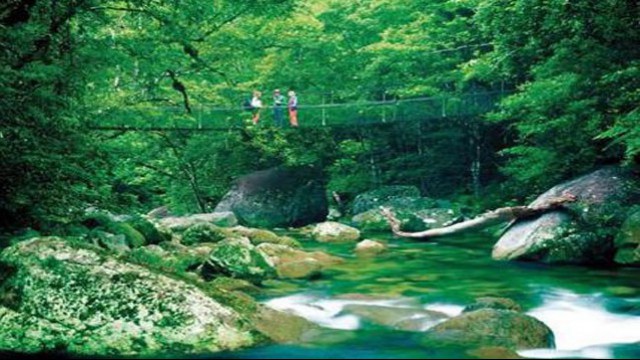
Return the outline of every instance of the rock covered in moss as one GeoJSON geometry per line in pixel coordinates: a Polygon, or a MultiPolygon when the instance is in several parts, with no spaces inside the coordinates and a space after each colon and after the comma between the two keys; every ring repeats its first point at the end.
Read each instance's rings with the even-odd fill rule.
{"type": "Polygon", "coordinates": [[[336,222],[323,222],[315,225],[312,231],[312,235],[318,242],[341,243],[356,242],[360,237],[360,231],[352,227],[336,222]]]}
{"type": "Polygon", "coordinates": [[[395,200],[420,197],[420,192],[417,187],[413,186],[391,185],[393,186],[386,186],[376,189],[357,195],[352,204],[352,214],[359,214],[369,210],[375,209],[388,203],[395,200]]]}
{"type": "Polygon", "coordinates": [[[266,279],[275,277],[276,273],[274,266],[268,259],[263,256],[247,238],[230,238],[217,243],[209,255],[207,261],[203,270],[207,276],[214,276],[218,274],[246,280],[255,283],[259,283],[266,279]]]}
{"type": "Polygon", "coordinates": [[[313,278],[319,276],[322,270],[331,266],[342,263],[342,259],[319,251],[313,252],[307,252],[284,245],[264,243],[257,247],[258,251],[264,254],[275,266],[279,277],[296,279],[301,278],[313,278]]]}
{"type": "Polygon", "coordinates": [[[540,321],[530,316],[510,310],[499,310],[488,308],[464,313],[439,324],[430,329],[424,334],[423,343],[428,346],[446,346],[446,345],[477,348],[487,346],[496,346],[515,349],[554,348],[555,344],[554,335],[550,328],[540,321]]]}
{"type": "Polygon", "coordinates": [[[509,310],[519,312],[523,311],[520,305],[511,299],[507,298],[497,297],[481,297],[476,299],[474,303],[466,306],[463,310],[463,312],[469,312],[481,309],[489,308],[499,310],[509,310]]]}
{"type": "Polygon", "coordinates": [[[196,223],[185,230],[183,234],[182,233],[181,243],[185,245],[191,245],[208,242],[213,243],[218,242],[228,237],[230,234],[222,228],[212,224],[208,223],[196,223]]]}
{"type": "Polygon", "coordinates": [[[1,286],[7,295],[0,309],[0,326],[3,335],[0,339],[0,350],[34,352],[53,347],[62,347],[75,354],[110,356],[163,354],[178,350],[183,354],[209,352],[236,348],[253,344],[252,329],[236,311],[211,298],[194,286],[150,271],[143,267],[115,259],[89,248],[78,247],[58,238],[38,238],[12,245],[0,254],[0,261],[6,269],[10,269],[8,276],[3,277],[1,286]]]}
{"type": "Polygon", "coordinates": [[[628,265],[640,266],[640,210],[636,210],[631,212],[631,213],[624,222],[620,231],[617,235],[615,241],[615,246],[616,250],[615,259],[616,263],[628,265]]]}
{"type": "Polygon", "coordinates": [[[171,240],[171,233],[160,227],[156,227],[156,225],[143,217],[139,216],[135,216],[125,222],[142,234],[145,239],[145,244],[158,244],[162,242],[171,240]]]}
{"type": "Polygon", "coordinates": [[[101,213],[92,213],[84,217],[86,218],[81,222],[90,229],[101,231],[115,235],[123,235],[126,241],[126,245],[130,248],[134,248],[146,245],[146,242],[144,235],[137,230],[131,225],[125,222],[115,221],[112,215],[101,213]]]}

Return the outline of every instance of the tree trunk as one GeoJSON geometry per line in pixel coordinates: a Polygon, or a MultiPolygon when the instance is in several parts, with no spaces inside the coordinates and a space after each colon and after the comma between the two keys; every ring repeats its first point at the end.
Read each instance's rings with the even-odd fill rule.
{"type": "Polygon", "coordinates": [[[543,204],[534,207],[522,206],[500,208],[492,211],[487,212],[473,219],[454,224],[450,226],[418,232],[405,232],[400,229],[401,223],[389,208],[381,208],[381,212],[387,219],[394,234],[401,237],[414,238],[429,238],[450,235],[466,231],[483,228],[517,219],[530,217],[542,214],[542,213],[560,208],[565,204],[576,200],[575,195],[566,193],[559,197],[551,199],[543,204]]]}

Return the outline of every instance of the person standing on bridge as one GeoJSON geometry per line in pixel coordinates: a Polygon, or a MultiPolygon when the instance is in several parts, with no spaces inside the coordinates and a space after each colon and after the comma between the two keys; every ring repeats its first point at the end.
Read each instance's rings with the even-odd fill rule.
{"type": "Polygon", "coordinates": [[[280,128],[284,128],[283,106],[285,101],[285,97],[281,94],[279,88],[274,91],[273,101],[275,126],[280,128]]]}
{"type": "Polygon", "coordinates": [[[252,120],[254,125],[257,125],[260,118],[260,113],[262,108],[261,93],[260,91],[254,91],[253,93],[253,97],[251,101],[251,106],[253,110],[253,116],[252,120]]]}
{"type": "Polygon", "coordinates": [[[288,94],[289,98],[288,103],[289,116],[290,124],[293,127],[298,127],[298,120],[297,115],[298,101],[297,97],[294,91],[289,91],[288,94]]]}

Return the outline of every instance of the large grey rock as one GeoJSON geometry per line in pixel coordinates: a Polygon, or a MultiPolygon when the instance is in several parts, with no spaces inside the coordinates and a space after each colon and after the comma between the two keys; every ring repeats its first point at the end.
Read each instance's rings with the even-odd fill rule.
{"type": "Polygon", "coordinates": [[[141,266],[121,261],[83,244],[73,245],[59,238],[35,238],[12,245],[0,254],[0,286],[2,293],[0,304],[0,351],[13,351],[25,353],[35,353],[61,347],[74,354],[109,357],[114,356],[144,356],[165,354],[179,349],[184,354],[207,353],[252,345],[256,340],[253,334],[255,330],[237,311],[210,297],[196,286],[165,276],[141,266]]]}
{"type": "Polygon", "coordinates": [[[325,190],[322,182],[316,179],[317,174],[295,169],[283,168],[275,168],[266,170],[255,172],[239,179],[216,207],[215,211],[231,211],[237,216],[241,224],[254,227],[270,228],[291,226],[298,227],[325,220],[328,213],[328,205],[325,195],[325,190]]]}
{"type": "Polygon", "coordinates": [[[572,211],[562,210],[548,212],[536,218],[519,220],[510,226],[494,246],[492,255],[494,259],[501,260],[523,259],[554,263],[608,263],[612,261],[614,250],[611,232],[619,226],[621,221],[617,220],[628,204],[633,202],[638,193],[638,186],[633,175],[619,168],[610,167],[598,170],[589,174],[554,187],[537,198],[530,206],[535,206],[551,198],[559,196],[566,192],[577,196],[577,202],[569,206],[572,211]]]}

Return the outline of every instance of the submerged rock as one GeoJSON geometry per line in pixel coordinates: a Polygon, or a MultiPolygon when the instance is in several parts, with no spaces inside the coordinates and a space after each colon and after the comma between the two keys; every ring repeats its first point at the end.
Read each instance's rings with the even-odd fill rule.
{"type": "Polygon", "coordinates": [[[385,252],[388,246],[381,242],[373,240],[365,239],[357,244],[355,250],[356,254],[363,257],[372,256],[385,252]]]}
{"type": "Polygon", "coordinates": [[[448,317],[447,315],[436,311],[427,310],[419,308],[390,306],[373,304],[348,304],[343,309],[344,313],[352,314],[373,323],[405,331],[423,331],[441,322],[448,317]]]}
{"type": "Polygon", "coordinates": [[[605,168],[557,186],[538,197],[530,206],[535,206],[551,198],[559,196],[568,191],[577,197],[577,202],[569,206],[570,210],[559,210],[548,212],[536,218],[519,220],[509,227],[493,248],[492,258],[499,260],[511,260],[515,259],[534,260],[551,263],[609,263],[613,261],[614,247],[612,234],[620,225],[619,216],[625,213],[625,206],[633,202],[638,193],[638,187],[632,174],[618,168],[605,168]]]}
{"type": "Polygon", "coordinates": [[[485,308],[478,310],[464,313],[439,324],[428,330],[424,335],[423,343],[428,346],[444,346],[448,345],[475,348],[487,346],[495,346],[513,349],[555,348],[554,334],[550,328],[540,321],[530,316],[518,312],[485,308]]]}
{"type": "Polygon", "coordinates": [[[241,224],[254,227],[271,228],[292,226],[297,227],[325,220],[328,213],[328,204],[326,199],[324,187],[321,181],[316,180],[318,174],[303,169],[281,168],[274,168],[266,170],[255,172],[239,179],[216,207],[215,211],[229,211],[234,213],[238,218],[241,224]]]}
{"type": "Polygon", "coordinates": [[[311,278],[319,276],[322,270],[326,268],[344,262],[341,258],[335,257],[319,251],[313,252],[307,252],[282,245],[267,243],[263,243],[257,247],[257,250],[264,254],[275,266],[279,277],[296,279],[301,278],[311,278]]]}
{"type": "Polygon", "coordinates": [[[4,250],[0,256],[4,275],[0,279],[3,294],[0,306],[0,350],[31,353],[61,348],[76,354],[99,356],[128,355],[143,356],[176,352],[189,354],[218,351],[252,345],[257,340],[253,329],[237,311],[208,296],[195,286],[151,271],[141,266],[127,263],[105,255],[89,247],[78,247],[58,238],[37,238],[16,244],[4,250]]]}
{"type": "Polygon", "coordinates": [[[360,231],[352,227],[336,222],[324,222],[316,225],[315,226],[312,231],[312,235],[318,242],[341,243],[356,242],[360,237],[360,231]]]}

